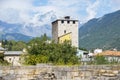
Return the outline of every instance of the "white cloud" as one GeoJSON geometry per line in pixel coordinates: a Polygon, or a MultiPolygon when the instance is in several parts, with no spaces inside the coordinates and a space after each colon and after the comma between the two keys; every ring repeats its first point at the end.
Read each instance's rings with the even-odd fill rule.
{"type": "Polygon", "coordinates": [[[113,10],[115,11],[116,10],[120,10],[120,0],[111,0],[111,5],[113,10]]]}
{"type": "MultiPolygon", "coordinates": [[[[33,27],[40,26],[44,26],[45,24],[49,24],[50,26],[51,22],[51,18],[54,17],[55,12],[51,11],[50,11],[46,13],[41,15],[41,14],[38,13],[34,15],[34,16],[30,21],[31,24],[33,24],[33,27]]],[[[55,15],[55,17],[56,17],[56,16],[55,15]]]]}
{"type": "Polygon", "coordinates": [[[28,13],[30,11],[32,11],[33,7],[31,4],[33,2],[30,0],[3,0],[2,2],[1,0],[0,7],[0,19],[7,22],[12,23],[20,23],[25,22],[25,21],[28,17],[23,18],[22,16],[26,16],[25,15],[30,17],[28,13]]]}
{"type": "Polygon", "coordinates": [[[96,12],[98,5],[99,7],[99,1],[97,0],[96,2],[92,3],[89,2],[89,4],[87,8],[86,9],[86,10],[88,14],[86,18],[86,20],[87,20],[91,19],[95,17],[97,13],[97,10],[96,12]]]}
{"type": "MultiPolygon", "coordinates": [[[[83,22],[85,22],[90,19],[95,17],[99,15],[96,14],[98,14],[98,10],[100,9],[100,3],[102,8],[102,5],[106,4],[107,7],[107,3],[103,3],[106,1],[102,0],[93,0],[95,1],[89,0],[49,0],[45,3],[44,4],[46,5],[36,5],[32,3],[36,0],[0,0],[0,20],[1,20],[11,23],[26,23],[24,24],[34,23],[36,26],[44,23],[40,22],[39,21],[37,16],[40,15],[42,15],[48,12],[53,11],[57,16],[58,17],[63,17],[67,15],[71,16],[76,19],[76,18],[83,22]]],[[[112,8],[113,4],[112,6],[113,3],[114,5],[113,9],[115,10],[116,9],[120,9],[120,6],[117,4],[120,4],[120,0],[111,0],[110,8],[112,8]]],[[[40,0],[39,3],[42,3],[42,0],[40,0]]],[[[101,10],[101,14],[103,14],[102,12],[105,12],[101,10]]],[[[50,19],[46,20],[49,22],[48,20],[50,19]]]]}
{"type": "MultiPolygon", "coordinates": [[[[62,17],[68,15],[72,16],[73,17],[78,18],[76,17],[80,18],[79,15],[80,15],[79,10],[80,10],[84,7],[81,7],[81,5],[86,3],[86,1],[80,0],[71,1],[67,0],[49,0],[47,4],[46,2],[46,5],[38,6],[33,5],[33,0],[3,0],[2,2],[1,0],[0,7],[0,19],[7,22],[12,23],[27,23],[31,22],[31,18],[32,19],[36,19],[34,17],[36,16],[34,15],[40,14],[38,15],[42,14],[41,15],[50,11],[54,11],[55,13],[58,17],[62,17]],[[9,13],[8,9],[11,9],[10,14],[9,13]]],[[[36,21],[36,23],[39,21],[35,20],[32,20],[32,21],[36,21]]]]}

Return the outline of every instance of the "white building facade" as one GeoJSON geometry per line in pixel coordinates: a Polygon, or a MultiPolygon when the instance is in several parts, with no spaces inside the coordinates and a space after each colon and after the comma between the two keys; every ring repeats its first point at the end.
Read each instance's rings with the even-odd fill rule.
{"type": "Polygon", "coordinates": [[[21,62],[21,57],[20,57],[23,52],[21,51],[5,51],[4,56],[4,60],[6,60],[14,66],[21,66],[20,60],[21,62]]]}
{"type": "Polygon", "coordinates": [[[95,54],[100,53],[104,52],[102,51],[104,50],[98,48],[94,50],[94,52],[95,54]]]}

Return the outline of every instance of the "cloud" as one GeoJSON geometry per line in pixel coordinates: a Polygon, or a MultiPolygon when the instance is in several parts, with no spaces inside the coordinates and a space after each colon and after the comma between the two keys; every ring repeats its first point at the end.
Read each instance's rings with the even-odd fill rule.
{"type": "Polygon", "coordinates": [[[25,20],[29,18],[26,16],[29,16],[28,12],[29,14],[29,11],[32,11],[33,7],[31,3],[33,2],[30,0],[2,0],[0,3],[0,19],[7,22],[12,23],[21,23],[25,21],[25,20]],[[26,18],[21,17],[23,16],[26,18]]]}
{"type": "Polygon", "coordinates": [[[87,4],[86,5],[87,1],[88,0],[76,0],[72,1],[66,0],[49,0],[48,6],[49,5],[50,5],[54,7],[57,15],[60,17],[62,17],[67,15],[77,18],[77,17],[81,18],[79,16],[81,15],[80,12],[83,8],[85,8],[87,4]],[[58,3],[59,3],[59,4],[58,5],[58,3]]]}
{"type": "MultiPolygon", "coordinates": [[[[86,2],[87,1],[79,0],[72,1],[66,0],[49,0],[45,3],[44,4],[46,5],[35,6],[37,5],[33,4],[33,1],[35,0],[2,0],[0,3],[0,19],[7,22],[12,23],[27,23],[31,22],[31,19],[34,19],[35,19],[35,18],[37,14],[42,15],[50,11],[54,11],[57,16],[58,17],[62,17],[68,15],[68,14],[73,17],[78,18],[76,17],[80,18],[79,15],[80,15],[79,10],[80,10],[84,7],[81,7],[82,3],[85,4],[86,2]]],[[[42,0],[39,1],[42,3],[42,0]]],[[[34,21],[36,20],[33,20],[34,21]]]]}
{"type": "Polygon", "coordinates": [[[87,20],[91,19],[95,17],[97,13],[97,11],[96,11],[99,5],[99,1],[97,0],[97,1],[93,3],[89,2],[89,4],[87,8],[86,9],[86,10],[88,14],[86,18],[86,20],[87,20]]]}
{"type": "MultiPolygon", "coordinates": [[[[81,22],[85,22],[90,19],[96,17],[100,16],[108,12],[111,12],[115,10],[120,9],[120,5],[117,4],[120,4],[120,0],[109,0],[111,1],[105,0],[70,0],[72,1],[68,0],[0,0],[0,20],[10,23],[22,23],[27,24],[32,23],[36,25],[34,26],[37,26],[44,23],[40,22],[39,21],[38,17],[41,15],[45,14],[51,11],[55,12],[54,13],[58,18],[63,17],[67,15],[72,16],[72,18],[74,18],[80,20],[81,22]],[[107,3],[109,2],[110,4],[107,3]]],[[[49,22],[50,19],[46,18],[48,19],[46,23],[49,22]]]]}
{"type": "Polygon", "coordinates": [[[120,8],[120,0],[111,0],[111,5],[113,10],[119,10],[120,8]]]}
{"type": "Polygon", "coordinates": [[[38,13],[34,15],[34,16],[30,21],[31,24],[33,24],[33,27],[39,26],[43,26],[47,24],[49,24],[50,26],[51,22],[52,21],[57,18],[56,17],[56,16],[54,11],[50,11],[46,13],[41,15],[41,14],[38,13]]]}
{"type": "Polygon", "coordinates": [[[25,26],[21,26],[21,33],[26,34],[30,36],[38,36],[44,33],[50,34],[51,32],[51,27],[48,26],[51,26],[51,21],[54,19],[63,17],[67,15],[67,16],[71,16],[72,18],[77,19],[81,22],[79,23],[84,23],[88,21],[88,20],[96,17],[100,17],[107,13],[110,13],[116,10],[119,10],[120,8],[120,0],[0,0],[0,20],[4,21],[8,23],[19,23],[24,25],[25,26]]]}

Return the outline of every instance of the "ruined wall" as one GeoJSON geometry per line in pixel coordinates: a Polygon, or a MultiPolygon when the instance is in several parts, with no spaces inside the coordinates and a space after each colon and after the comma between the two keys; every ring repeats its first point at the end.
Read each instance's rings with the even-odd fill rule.
{"type": "Polygon", "coordinates": [[[92,66],[73,66],[69,67],[65,66],[58,66],[42,65],[38,65],[36,66],[10,66],[12,67],[8,66],[0,66],[0,80],[120,80],[120,65],[113,65],[115,66],[111,65],[107,66],[108,65],[92,66]]]}

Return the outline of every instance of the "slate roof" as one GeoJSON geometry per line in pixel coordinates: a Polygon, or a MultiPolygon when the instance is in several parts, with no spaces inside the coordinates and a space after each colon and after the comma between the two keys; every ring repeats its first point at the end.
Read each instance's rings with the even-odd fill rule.
{"type": "Polygon", "coordinates": [[[5,51],[4,55],[7,56],[19,56],[24,52],[20,51],[5,51]]]}

